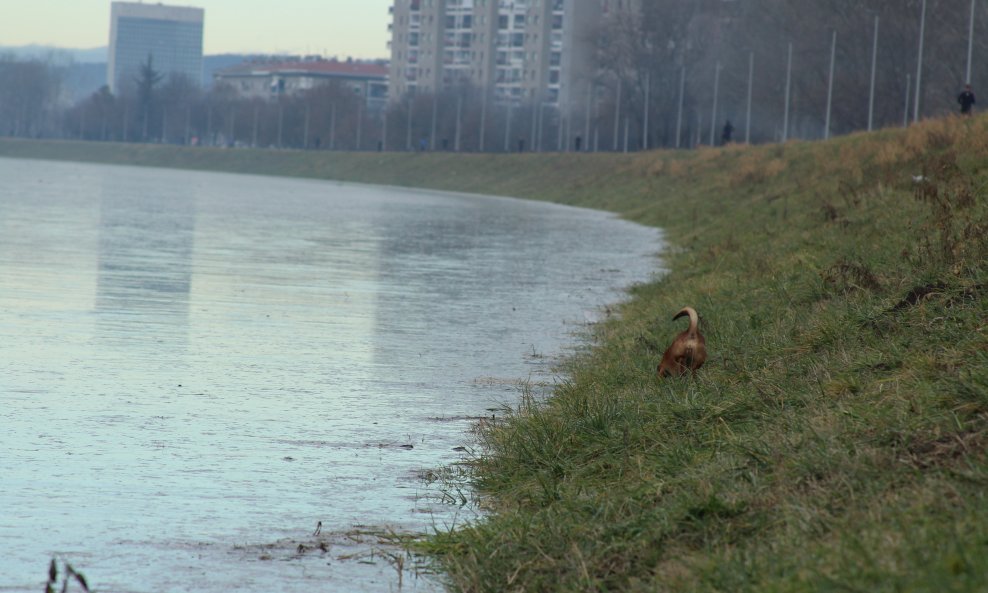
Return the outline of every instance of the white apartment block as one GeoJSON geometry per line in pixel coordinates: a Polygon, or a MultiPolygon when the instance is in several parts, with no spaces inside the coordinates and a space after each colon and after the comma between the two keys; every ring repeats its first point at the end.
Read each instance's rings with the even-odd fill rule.
{"type": "Polygon", "coordinates": [[[465,83],[488,90],[498,102],[518,104],[540,103],[572,108],[583,97],[596,72],[595,56],[596,32],[602,21],[627,3],[620,0],[395,0],[392,10],[390,79],[392,100],[399,101],[408,93],[431,93],[457,87],[465,83]]]}

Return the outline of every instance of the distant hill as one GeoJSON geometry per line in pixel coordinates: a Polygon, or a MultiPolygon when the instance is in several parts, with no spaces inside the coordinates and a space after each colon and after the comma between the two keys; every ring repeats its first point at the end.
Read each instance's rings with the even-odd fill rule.
{"type": "Polygon", "coordinates": [[[73,62],[79,64],[101,63],[106,64],[108,47],[100,47],[88,49],[63,48],[51,46],[33,44],[22,46],[0,46],[0,54],[10,53],[22,58],[37,58],[46,59],[51,58],[58,62],[73,62]]]}

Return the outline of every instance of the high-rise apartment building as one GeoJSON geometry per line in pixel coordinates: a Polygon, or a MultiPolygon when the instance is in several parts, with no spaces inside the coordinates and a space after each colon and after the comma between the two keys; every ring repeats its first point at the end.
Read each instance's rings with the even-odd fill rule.
{"type": "Polygon", "coordinates": [[[626,3],[619,0],[395,0],[393,7],[390,80],[392,100],[401,100],[407,93],[432,93],[467,83],[490,91],[497,100],[516,104],[538,102],[567,108],[573,106],[577,97],[583,96],[595,73],[596,32],[603,19],[626,3]]]}
{"type": "Polygon", "coordinates": [[[197,85],[201,84],[204,10],[199,8],[125,2],[113,2],[111,6],[111,18],[107,81],[111,91],[118,94],[128,92],[135,85],[141,67],[151,55],[154,70],[166,76],[174,74],[183,75],[197,85]]]}

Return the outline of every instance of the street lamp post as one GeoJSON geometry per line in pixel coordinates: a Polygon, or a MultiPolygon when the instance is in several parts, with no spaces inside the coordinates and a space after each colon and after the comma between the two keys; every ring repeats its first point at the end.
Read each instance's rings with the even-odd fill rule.
{"type": "Polygon", "coordinates": [[[460,152],[461,146],[461,129],[462,107],[463,100],[462,96],[459,96],[457,102],[455,137],[454,146],[455,152],[460,152]]]}
{"type": "Polygon", "coordinates": [[[829,139],[830,136],[833,90],[836,50],[837,32],[835,28],[832,35],[831,55],[828,82],[828,87],[827,102],[825,120],[824,139],[829,139]]]}
{"type": "Polygon", "coordinates": [[[710,124],[710,139],[709,146],[715,146],[715,132],[718,119],[717,114],[720,75],[721,65],[719,61],[715,64],[715,73],[714,90],[711,121],[710,124]]]}
{"type": "Polygon", "coordinates": [[[788,48],[787,70],[785,90],[784,123],[783,121],[782,142],[788,141],[789,127],[790,101],[791,91],[791,81],[793,48],[792,43],[789,43],[788,48]]]}
{"type": "Polygon", "coordinates": [[[437,124],[438,112],[438,93],[434,93],[433,96],[432,123],[431,127],[430,146],[430,150],[435,151],[436,147],[437,124]]]}
{"type": "Polygon", "coordinates": [[[649,122],[651,82],[651,75],[649,71],[646,76],[644,111],[643,135],[642,142],[643,150],[649,150],[649,122]]]}
{"type": "Polygon", "coordinates": [[[510,152],[510,141],[512,118],[512,106],[509,104],[507,107],[507,111],[505,131],[504,144],[504,152],[510,152]]]}
{"type": "Polygon", "coordinates": [[[909,121],[910,92],[911,90],[911,75],[907,73],[906,78],[906,82],[905,103],[903,121],[903,127],[908,127],[909,121]]]}
{"type": "Polygon", "coordinates": [[[920,28],[918,51],[917,70],[915,84],[915,97],[913,103],[913,121],[917,123],[919,119],[923,60],[923,53],[925,30],[926,12],[927,0],[922,0],[920,28]]]}
{"type": "Polygon", "coordinates": [[[619,146],[619,134],[621,110],[622,88],[622,81],[619,77],[616,91],[613,141],[613,150],[616,152],[619,146]]]}
{"type": "Polygon", "coordinates": [[[974,36],[974,25],[976,4],[977,0],[972,0],[970,9],[969,30],[968,49],[966,75],[965,81],[967,84],[971,84],[972,74],[973,44],[974,36]]]}
{"type": "Polygon", "coordinates": [[[879,18],[876,14],[874,28],[870,86],[868,120],[868,132],[873,130],[874,104],[876,80],[878,43],[879,33],[879,18]]]}
{"type": "Polygon", "coordinates": [[[676,139],[676,148],[681,148],[681,136],[683,116],[684,100],[685,89],[686,69],[685,64],[681,68],[681,72],[679,90],[679,99],[677,116],[676,139]]]}
{"type": "Polygon", "coordinates": [[[747,97],[746,120],[745,141],[746,145],[750,143],[751,119],[753,83],[754,65],[754,53],[753,51],[749,53],[749,71],[747,97]]]}
{"type": "Polygon", "coordinates": [[[408,95],[408,103],[406,127],[406,151],[411,152],[413,147],[412,144],[413,104],[414,102],[412,97],[408,95]]]}

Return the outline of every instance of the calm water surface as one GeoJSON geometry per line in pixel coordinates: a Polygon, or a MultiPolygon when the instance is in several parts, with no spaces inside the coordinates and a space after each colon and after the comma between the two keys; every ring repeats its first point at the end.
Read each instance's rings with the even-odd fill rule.
{"type": "MultiPolygon", "coordinates": [[[[289,592],[398,590],[397,572],[373,550],[374,537],[357,544],[348,533],[386,529],[419,531],[463,521],[466,511],[441,503],[437,490],[422,479],[422,471],[456,461],[472,443],[471,420],[518,398],[520,381],[551,382],[549,362],[578,341],[575,335],[604,305],[622,299],[621,288],[651,277],[660,245],[659,233],[596,212],[516,200],[246,176],[0,159],[0,550],[0,591],[41,591],[51,555],[69,560],[101,591],[289,592]],[[298,552],[323,540],[329,549],[298,552]]],[[[435,579],[404,574],[403,590],[439,591],[435,579]]]]}

